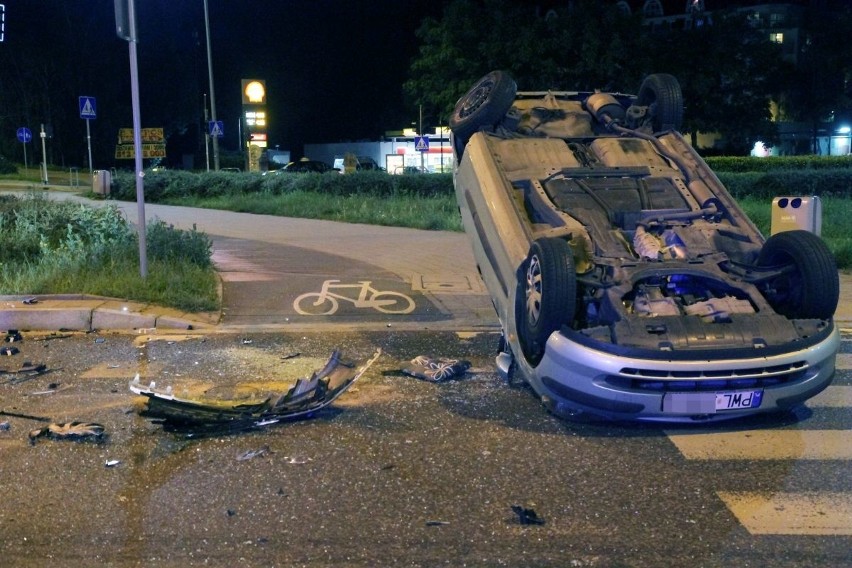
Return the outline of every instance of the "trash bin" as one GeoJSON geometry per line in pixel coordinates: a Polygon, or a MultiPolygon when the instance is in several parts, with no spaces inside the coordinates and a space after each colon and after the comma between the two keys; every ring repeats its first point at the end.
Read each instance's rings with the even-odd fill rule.
{"type": "Polygon", "coordinates": [[[111,183],[111,174],[109,170],[95,170],[93,173],[93,191],[95,194],[106,195],[110,195],[111,183]]]}
{"type": "Polygon", "coordinates": [[[805,230],[820,236],[821,232],[822,211],[821,202],[818,196],[811,196],[807,197],[777,197],[773,199],[771,219],[771,234],[792,230],[805,230]]]}

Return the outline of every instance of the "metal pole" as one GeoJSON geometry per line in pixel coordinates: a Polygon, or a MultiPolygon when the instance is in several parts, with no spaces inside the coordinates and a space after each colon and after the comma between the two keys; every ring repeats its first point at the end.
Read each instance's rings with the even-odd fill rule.
{"type": "Polygon", "coordinates": [[[27,152],[26,150],[26,142],[24,142],[23,145],[24,167],[25,165],[25,178],[28,174],[27,152]]]}
{"type": "Polygon", "coordinates": [[[138,220],[140,275],[143,279],[147,277],[147,248],[144,194],[144,174],[142,162],[141,124],[140,109],[136,41],[137,43],[135,11],[134,0],[128,0],[129,24],[129,48],[131,80],[135,159],[136,189],[138,220]]]}
{"type": "MultiPolygon", "coordinates": [[[[422,140],[423,135],[422,115],[422,103],[419,107],[419,133],[422,140]]],[[[425,152],[420,151],[421,161],[420,159],[421,172],[425,170],[424,165],[425,152]]]]}
{"type": "Polygon", "coordinates": [[[41,124],[40,133],[41,140],[42,146],[42,154],[43,158],[42,167],[42,182],[44,185],[48,185],[47,161],[46,152],[46,133],[44,128],[44,124],[41,124]]]}
{"type": "Polygon", "coordinates": [[[88,156],[89,166],[90,172],[90,179],[93,175],[92,152],[91,142],[90,127],[90,119],[86,119],[87,134],[88,156]]]}
{"type": "Polygon", "coordinates": [[[206,170],[206,171],[210,172],[210,161],[209,144],[210,140],[208,119],[207,98],[206,92],[204,95],[204,117],[205,139],[206,170]]]}
{"type": "MultiPolygon", "coordinates": [[[[213,74],[210,32],[209,22],[208,1],[204,0],[205,27],[206,33],[206,42],[209,80],[211,113],[211,120],[215,123],[217,120],[213,74]]],[[[218,137],[213,135],[212,141],[214,164],[214,170],[219,171],[219,162],[218,137]]]]}

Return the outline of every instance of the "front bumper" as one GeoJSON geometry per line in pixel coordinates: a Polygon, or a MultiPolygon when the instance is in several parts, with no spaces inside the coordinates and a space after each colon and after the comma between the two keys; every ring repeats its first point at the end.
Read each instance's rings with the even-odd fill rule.
{"type": "Polygon", "coordinates": [[[816,395],[830,384],[835,372],[835,358],[840,345],[840,332],[832,322],[831,329],[823,339],[800,349],[780,354],[742,358],[722,358],[666,359],[664,353],[653,359],[642,359],[609,353],[576,342],[557,331],[549,337],[542,360],[529,374],[529,382],[554,414],[571,416],[584,412],[615,419],[679,422],[716,421],[788,409],[816,395]],[[706,400],[713,393],[743,393],[757,391],[762,395],[758,407],[718,411],[705,405],[690,405],[688,410],[681,404],[672,404],[672,397],[690,398],[706,400]]]}

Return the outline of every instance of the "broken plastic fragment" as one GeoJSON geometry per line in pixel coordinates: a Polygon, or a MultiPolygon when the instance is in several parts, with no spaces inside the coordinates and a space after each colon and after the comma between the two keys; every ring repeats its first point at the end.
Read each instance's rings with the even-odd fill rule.
{"type": "Polygon", "coordinates": [[[421,355],[411,361],[409,367],[402,369],[402,372],[408,375],[433,382],[438,382],[455,378],[462,375],[471,367],[470,361],[444,358],[435,359],[427,356],[421,355]]]}
{"type": "Polygon", "coordinates": [[[270,451],[268,445],[261,448],[256,450],[251,450],[244,452],[237,456],[237,461],[246,461],[263,455],[270,451]]]}
{"type": "Polygon", "coordinates": [[[544,519],[538,516],[534,510],[517,505],[512,505],[512,510],[518,517],[519,523],[523,525],[544,525],[545,523],[544,519]]]}
{"type": "Polygon", "coordinates": [[[96,441],[101,441],[105,435],[105,430],[102,425],[95,423],[89,423],[75,421],[66,423],[53,423],[43,428],[33,430],[28,434],[32,444],[40,437],[47,437],[53,439],[60,439],[81,440],[92,439],[96,441]]]}
{"type": "Polygon", "coordinates": [[[354,383],[372,364],[380,356],[380,349],[360,368],[344,364],[339,351],[335,350],[324,367],[307,378],[300,378],[290,390],[283,394],[271,396],[261,402],[247,403],[243,400],[229,400],[181,397],[176,396],[172,388],[158,389],[153,382],[147,387],[142,384],[138,373],[128,386],[132,392],[148,398],[146,408],[140,413],[162,424],[165,430],[183,432],[191,435],[212,434],[250,430],[293,419],[310,417],[314,413],[330,404],[354,383]]]}

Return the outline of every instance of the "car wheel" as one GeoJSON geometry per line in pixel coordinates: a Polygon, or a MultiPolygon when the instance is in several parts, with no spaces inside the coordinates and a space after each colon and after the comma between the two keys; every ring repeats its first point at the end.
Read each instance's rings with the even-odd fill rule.
{"type": "Polygon", "coordinates": [[[839,279],[835,259],[825,243],[814,234],[803,230],[779,232],[767,239],[759,255],[757,265],[763,267],[777,267],[784,270],[781,274],[760,287],[770,305],[779,313],[790,318],[817,319],[829,319],[834,315],[839,299],[839,279]]]}
{"type": "Polygon", "coordinates": [[[471,89],[458,100],[449,119],[449,126],[455,137],[464,144],[471,135],[482,128],[496,125],[511,107],[517,91],[516,83],[509,75],[501,71],[492,71],[477,81],[471,89]]]}
{"type": "Polygon", "coordinates": [[[550,335],[564,324],[568,324],[573,320],[576,303],[576,278],[574,266],[573,252],[565,240],[556,238],[545,238],[534,241],[523,267],[523,274],[516,303],[516,315],[519,337],[524,354],[531,364],[537,364],[543,355],[545,343],[550,335]]]}
{"type": "Polygon", "coordinates": [[[683,119],[683,100],[681,88],[676,78],[668,74],[653,74],[646,77],[642,83],[637,98],[637,105],[650,107],[653,128],[655,132],[666,130],[680,130],[683,119]]]}

